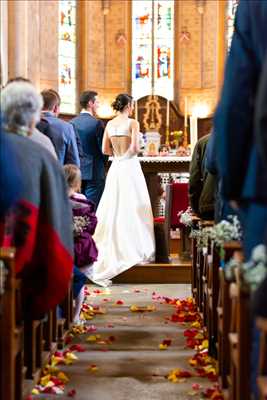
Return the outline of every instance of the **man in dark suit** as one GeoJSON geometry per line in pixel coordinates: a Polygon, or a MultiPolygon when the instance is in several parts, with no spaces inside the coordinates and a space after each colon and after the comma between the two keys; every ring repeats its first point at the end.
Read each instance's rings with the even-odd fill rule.
{"type": "MultiPolygon", "coordinates": [[[[255,140],[254,117],[255,100],[257,95],[260,74],[262,70],[267,47],[267,0],[240,0],[237,10],[235,24],[235,30],[226,67],[224,83],[220,102],[216,111],[214,120],[215,142],[219,170],[222,186],[222,194],[234,208],[239,209],[242,220],[244,236],[243,244],[246,259],[250,258],[252,249],[257,245],[264,242],[264,236],[267,223],[267,170],[264,166],[255,140]]],[[[256,382],[259,348],[259,333],[254,325],[253,329],[251,371],[252,388],[255,398],[257,398],[257,386],[256,382]]]]}
{"type": "MultiPolygon", "coordinates": [[[[256,103],[255,114],[255,122],[256,144],[261,158],[263,163],[264,171],[267,171],[267,55],[265,61],[265,62],[259,86],[258,94],[256,103]]],[[[255,315],[260,317],[267,318],[267,277],[258,288],[255,293],[253,297],[253,310],[255,315]]],[[[265,245],[267,245],[267,228],[265,231],[265,245]]]]}
{"type": "Polygon", "coordinates": [[[96,113],[99,106],[99,101],[97,97],[97,93],[93,91],[84,91],[80,97],[80,104],[82,109],[80,115],[70,121],[76,131],[77,136],[80,138],[83,152],[83,157],[81,162],[82,182],[82,186],[83,192],[89,200],[93,200],[97,207],[104,189],[105,179],[105,162],[106,158],[102,152],[102,142],[104,130],[102,122],[95,118],[96,113]]]}
{"type": "Polygon", "coordinates": [[[255,100],[257,93],[259,79],[262,69],[267,46],[267,1],[259,0],[240,0],[236,15],[235,30],[226,66],[224,83],[221,98],[214,119],[215,141],[219,172],[222,183],[222,194],[234,207],[239,208],[244,230],[244,246],[246,258],[250,257],[252,248],[263,241],[264,232],[267,221],[267,172],[263,167],[259,152],[255,145],[255,133],[253,129],[255,100]]]}
{"type": "Polygon", "coordinates": [[[42,112],[42,118],[50,125],[52,129],[50,132],[51,136],[50,137],[54,145],[59,161],[62,165],[67,164],[74,164],[80,167],[80,162],[76,138],[75,133],[71,124],[58,118],[60,107],[60,97],[58,93],[52,89],[41,91],[43,99],[44,104],[42,112]]]}

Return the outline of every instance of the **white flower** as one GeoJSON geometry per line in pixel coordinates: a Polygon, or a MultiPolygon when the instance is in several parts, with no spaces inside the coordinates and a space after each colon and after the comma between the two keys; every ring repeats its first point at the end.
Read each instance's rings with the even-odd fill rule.
{"type": "Polygon", "coordinates": [[[251,259],[247,262],[243,264],[242,269],[244,280],[250,285],[252,290],[256,290],[260,284],[265,278],[267,274],[267,260],[266,245],[260,244],[253,249],[251,259]]]}
{"type": "Polygon", "coordinates": [[[78,236],[83,232],[85,227],[88,226],[89,222],[90,222],[89,217],[85,216],[74,216],[73,219],[73,230],[74,236],[78,236]]]}
{"type": "Polygon", "coordinates": [[[179,218],[179,221],[186,226],[191,227],[193,225],[192,218],[192,210],[189,206],[186,211],[182,212],[182,211],[177,214],[179,218]]]}

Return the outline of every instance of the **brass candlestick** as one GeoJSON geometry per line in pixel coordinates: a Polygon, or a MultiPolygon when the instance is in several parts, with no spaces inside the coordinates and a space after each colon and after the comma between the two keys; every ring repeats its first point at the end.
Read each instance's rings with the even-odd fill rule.
{"type": "Polygon", "coordinates": [[[170,135],[169,128],[167,125],[166,129],[165,142],[166,147],[167,145],[168,147],[170,143],[169,139],[170,135]]]}
{"type": "Polygon", "coordinates": [[[184,132],[183,143],[183,147],[186,148],[188,147],[188,127],[186,124],[184,127],[184,132]]]}

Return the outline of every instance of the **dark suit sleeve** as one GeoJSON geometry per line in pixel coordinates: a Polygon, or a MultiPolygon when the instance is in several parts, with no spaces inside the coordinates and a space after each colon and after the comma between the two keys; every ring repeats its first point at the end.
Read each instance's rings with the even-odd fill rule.
{"type": "Polygon", "coordinates": [[[197,143],[194,149],[190,166],[189,190],[189,197],[190,205],[193,211],[194,212],[198,214],[199,212],[199,200],[203,186],[201,170],[201,150],[199,144],[197,143]]]}
{"type": "Polygon", "coordinates": [[[98,120],[96,130],[96,137],[99,150],[102,155],[105,161],[106,160],[108,159],[108,156],[105,156],[102,151],[102,144],[104,133],[104,127],[102,121],[98,120]]]}
{"type": "Polygon", "coordinates": [[[255,118],[256,137],[257,145],[260,154],[265,164],[265,168],[267,165],[267,56],[261,77],[259,86],[259,90],[256,103],[255,118]]]}
{"type": "Polygon", "coordinates": [[[214,131],[211,135],[209,140],[207,144],[206,151],[206,155],[205,166],[209,173],[210,173],[213,175],[217,175],[218,172],[217,167],[216,151],[215,146],[215,133],[214,131]]]}
{"type": "Polygon", "coordinates": [[[75,133],[72,125],[70,124],[68,124],[69,132],[68,138],[67,149],[65,159],[65,164],[74,164],[80,167],[80,161],[77,143],[75,133]]]}
{"type": "Polygon", "coordinates": [[[72,125],[75,135],[78,151],[80,159],[81,160],[84,156],[84,154],[81,141],[79,134],[75,126],[75,124],[70,121],[71,126],[72,125]]]}
{"type": "Polygon", "coordinates": [[[216,132],[216,149],[218,156],[218,166],[220,175],[222,179],[222,193],[225,198],[230,199],[239,199],[241,194],[247,168],[252,141],[253,104],[254,102],[259,70],[258,60],[256,56],[252,45],[251,24],[250,7],[254,7],[253,2],[241,0],[237,10],[235,25],[235,30],[229,55],[226,67],[224,83],[220,102],[216,111],[214,121],[214,128],[216,132]]]}

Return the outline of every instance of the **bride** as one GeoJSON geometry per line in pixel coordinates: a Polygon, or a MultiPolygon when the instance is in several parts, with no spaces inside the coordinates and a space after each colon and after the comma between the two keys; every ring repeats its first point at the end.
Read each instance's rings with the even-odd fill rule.
{"type": "Polygon", "coordinates": [[[136,120],[129,118],[133,110],[133,98],[126,94],[119,94],[112,104],[113,109],[117,111],[117,116],[108,122],[104,134],[102,148],[104,154],[113,156],[112,164],[108,172],[104,191],[97,210],[98,225],[95,232],[94,239],[99,251],[98,259],[93,265],[90,271],[89,277],[92,281],[101,286],[107,286],[111,284],[110,280],[119,274],[137,264],[153,261],[155,254],[155,246],[153,218],[149,195],[143,173],[137,155],[139,151],[139,124],[136,120]]]}

